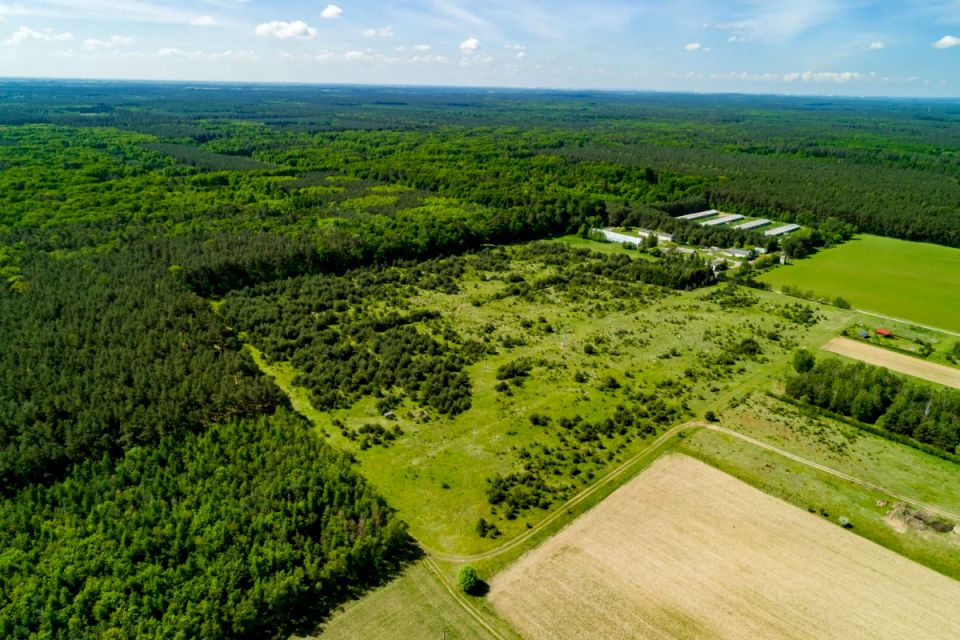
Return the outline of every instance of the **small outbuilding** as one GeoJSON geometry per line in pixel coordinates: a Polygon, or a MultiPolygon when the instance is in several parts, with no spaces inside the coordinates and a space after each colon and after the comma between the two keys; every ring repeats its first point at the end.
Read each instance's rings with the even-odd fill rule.
{"type": "Polygon", "coordinates": [[[881,337],[888,338],[894,337],[892,331],[882,328],[877,328],[875,331],[876,335],[881,337]]]}
{"type": "Polygon", "coordinates": [[[869,339],[871,338],[871,334],[867,331],[858,331],[858,336],[863,339],[869,339]]]}

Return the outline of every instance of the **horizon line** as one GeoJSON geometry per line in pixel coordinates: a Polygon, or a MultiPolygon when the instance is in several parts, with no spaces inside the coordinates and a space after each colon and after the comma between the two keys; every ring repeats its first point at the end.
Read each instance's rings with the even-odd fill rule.
{"type": "Polygon", "coordinates": [[[394,84],[378,83],[349,83],[305,81],[301,82],[260,80],[206,80],[172,79],[72,77],[38,76],[12,76],[0,75],[0,83],[10,82],[77,83],[103,83],[177,85],[265,86],[282,87],[325,87],[371,89],[449,90],[476,91],[538,92],[545,93],[582,92],[617,94],[766,97],[789,98],[821,98],[868,101],[872,100],[926,102],[960,101],[960,96],[908,96],[813,93],[789,93],[734,91],[709,91],[623,88],[508,86],[486,85],[421,84],[403,83],[394,84]]]}

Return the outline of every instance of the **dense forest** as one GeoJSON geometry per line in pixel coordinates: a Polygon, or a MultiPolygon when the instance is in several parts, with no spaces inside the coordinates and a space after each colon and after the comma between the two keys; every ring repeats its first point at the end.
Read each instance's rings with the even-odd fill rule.
{"type": "Polygon", "coordinates": [[[155,637],[184,638],[263,638],[309,626],[357,589],[378,582],[414,551],[402,523],[352,470],[350,460],[320,442],[299,417],[284,411],[271,419],[237,419],[216,423],[200,434],[168,435],[152,447],[134,447],[115,463],[106,458],[78,463],[66,478],[46,487],[36,486],[0,504],[0,634],[5,638],[155,637]]]}
{"type": "Polygon", "coordinates": [[[884,369],[860,363],[846,364],[835,358],[821,359],[814,364],[811,358],[799,358],[798,374],[787,379],[786,391],[789,396],[865,423],[875,424],[892,433],[907,437],[949,453],[960,453],[960,392],[907,380],[884,369]]]}
{"type": "MultiPolygon", "coordinates": [[[[960,246],[959,108],[947,103],[865,101],[544,92],[4,81],[0,83],[0,534],[0,632],[5,637],[269,637],[322,616],[349,594],[390,574],[410,551],[402,525],[350,469],[349,461],[315,441],[243,349],[243,340],[259,345],[268,359],[294,362],[318,407],[341,408],[372,394],[385,412],[401,392],[440,414],[455,415],[471,406],[472,387],[464,369],[494,346],[465,339],[431,309],[401,308],[406,291],[450,291],[460,270],[482,262],[493,271],[503,260],[489,245],[529,243],[526,253],[559,269],[550,281],[504,273],[504,296],[535,296],[551,286],[573,291],[585,272],[618,282],[682,290],[713,284],[717,277],[702,259],[650,249],[637,256],[600,256],[531,242],[613,223],[661,229],[688,244],[783,249],[795,257],[863,231],[960,246]],[[708,205],[800,222],[808,229],[778,243],[756,232],[702,227],[676,217],[708,205]],[[382,314],[388,301],[400,310],[382,314]]],[[[544,453],[516,477],[490,478],[490,502],[511,512],[560,499],[565,489],[539,480],[561,462],[544,453]]],[[[576,421],[564,426],[573,442],[648,430],[683,411],[646,395],[606,421],[576,421]]],[[[880,401],[885,427],[903,433],[927,391],[908,388],[880,401]]],[[[925,419],[916,438],[944,447],[956,446],[956,424],[925,419]]],[[[388,440],[390,433],[363,433],[369,441],[388,440]]]]}

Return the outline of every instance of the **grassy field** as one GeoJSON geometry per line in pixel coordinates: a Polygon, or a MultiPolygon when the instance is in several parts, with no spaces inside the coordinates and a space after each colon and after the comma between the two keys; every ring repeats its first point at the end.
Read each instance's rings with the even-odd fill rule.
{"type": "MultiPolygon", "coordinates": [[[[535,526],[562,502],[644,448],[658,432],[693,417],[719,398],[777,375],[798,344],[817,345],[849,321],[850,313],[803,303],[804,316],[794,302],[768,292],[747,292],[748,300],[738,307],[707,299],[711,291],[675,293],[641,285],[612,284],[601,279],[566,290],[548,290],[528,296],[503,295],[507,274],[467,269],[457,293],[423,291],[408,303],[413,308],[436,309],[464,335],[478,340],[492,335],[498,351],[467,369],[474,388],[472,409],[453,418],[433,415],[427,420],[413,418],[417,409],[408,400],[396,410],[396,421],[384,420],[374,398],[363,399],[347,410],[314,411],[308,394],[292,384],[296,373],[282,363],[266,366],[293,398],[295,406],[309,417],[334,445],[355,452],[362,472],[409,524],[411,531],[428,550],[456,554],[477,554],[493,548],[535,526]],[[550,509],[530,508],[512,516],[487,501],[487,477],[522,472],[533,464],[554,490],[550,509]],[[559,422],[577,416],[594,425],[613,418],[620,406],[652,428],[646,435],[630,429],[585,436],[559,422]],[[353,430],[371,422],[399,426],[404,434],[388,446],[362,449],[333,426],[335,419],[353,430]],[[504,387],[497,374],[501,367],[519,359],[534,363],[528,374],[504,387]],[[749,338],[756,341],[760,353],[731,356],[724,365],[717,360],[749,338]],[[481,517],[496,525],[502,534],[496,538],[478,536],[476,526],[481,517]],[[548,419],[546,424],[532,424],[537,415],[548,419]]],[[[550,275],[550,269],[537,261],[514,260],[508,269],[530,281],[550,275]]]]}
{"type": "Polygon", "coordinates": [[[496,608],[530,640],[576,638],[737,638],[860,638],[949,637],[960,632],[955,606],[960,596],[960,584],[909,561],[821,519],[760,492],[693,459],[683,456],[666,456],[589,513],[494,579],[490,597],[496,608]]]}
{"type": "Polygon", "coordinates": [[[498,620],[478,619],[472,609],[463,606],[456,596],[447,589],[437,576],[427,565],[427,561],[422,561],[407,569],[404,574],[387,585],[348,605],[319,630],[316,637],[321,637],[325,640],[392,640],[398,638],[452,640],[488,640],[492,638],[512,640],[518,637],[498,620]]]}
{"type": "Polygon", "coordinates": [[[960,288],[960,250],[941,246],[867,235],[862,235],[837,247],[821,251],[812,257],[774,269],[760,279],[778,289],[787,285],[828,297],[841,296],[857,308],[954,331],[960,331],[960,296],[955,295],[960,288]]]}

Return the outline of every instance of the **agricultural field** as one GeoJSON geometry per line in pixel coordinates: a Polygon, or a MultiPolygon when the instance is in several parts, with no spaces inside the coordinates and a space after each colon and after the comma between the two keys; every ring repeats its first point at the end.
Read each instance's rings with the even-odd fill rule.
{"type": "MultiPolygon", "coordinates": [[[[767,273],[759,279],[778,289],[788,286],[830,298],[838,295],[850,302],[853,307],[878,314],[886,315],[956,332],[960,331],[960,296],[955,295],[960,288],[960,250],[941,246],[869,235],[861,235],[841,245],[821,251],[812,257],[795,261],[767,273]]],[[[877,322],[882,324],[884,320],[878,317],[877,322]]]]}
{"type": "Polygon", "coordinates": [[[840,337],[832,339],[821,348],[826,351],[851,359],[864,362],[931,382],[955,388],[960,388],[960,368],[952,367],[925,361],[917,357],[903,354],[877,346],[858,341],[840,337]]]}
{"type": "Polygon", "coordinates": [[[547,639],[647,637],[652,638],[860,638],[949,637],[960,632],[954,604],[960,599],[960,584],[751,487],[692,458],[672,454],[661,459],[597,507],[492,580],[490,601],[528,640],[547,639]]]}
{"type": "Polygon", "coordinates": [[[842,515],[852,523],[851,531],[951,577],[960,580],[960,537],[951,530],[938,531],[928,523],[960,524],[960,479],[957,464],[865,431],[857,427],[804,410],[760,392],[741,398],[719,414],[719,423],[726,432],[703,429],[682,441],[676,450],[702,460],[774,496],[835,522],[842,515]],[[927,525],[907,516],[917,514],[927,518],[927,525]]]}
{"type": "MultiPolygon", "coordinates": [[[[351,274],[344,278],[312,277],[227,298],[218,310],[262,354],[259,360],[331,443],[356,455],[363,473],[410,525],[412,534],[429,550],[463,554],[486,551],[538,524],[554,508],[648,445],[650,439],[673,425],[692,418],[718,398],[778,370],[797,346],[818,344],[849,321],[849,313],[786,300],[775,294],[721,286],[688,293],[621,280],[617,270],[648,262],[633,252],[595,254],[569,241],[483,251],[470,257],[443,260],[427,268],[351,274]],[[396,385],[392,391],[336,398],[316,392],[330,387],[305,372],[315,366],[323,338],[306,339],[305,329],[290,341],[284,323],[313,322],[330,313],[325,302],[305,292],[347,286],[340,315],[323,320],[353,334],[348,324],[375,312],[381,318],[403,318],[412,309],[429,312],[406,324],[418,334],[441,338],[443,347],[461,355],[465,344],[473,355],[458,372],[473,390],[469,406],[456,397],[439,403],[445,389],[428,396],[396,385]]],[[[453,361],[437,347],[430,347],[432,367],[453,361]]],[[[390,357],[385,333],[380,355],[371,362],[390,357]]],[[[364,374],[375,381],[383,372],[364,374]]],[[[417,358],[426,365],[427,352],[417,358]]]]}

